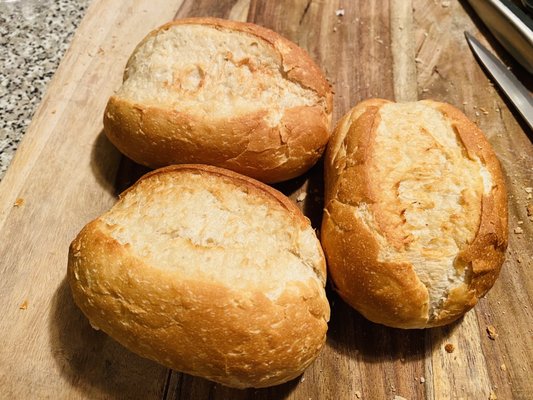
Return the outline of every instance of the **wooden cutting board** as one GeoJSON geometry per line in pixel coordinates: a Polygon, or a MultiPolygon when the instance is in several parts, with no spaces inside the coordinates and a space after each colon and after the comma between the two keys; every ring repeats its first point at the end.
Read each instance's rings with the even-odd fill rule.
{"type": "MultiPolygon", "coordinates": [[[[95,0],[87,13],[0,187],[0,398],[13,399],[206,399],[395,399],[488,399],[492,392],[500,399],[533,399],[533,241],[533,223],[526,207],[532,205],[533,169],[532,133],[518,123],[515,116],[472,57],[462,34],[467,29],[501,55],[503,50],[493,41],[469,9],[455,1],[396,0],[384,1],[341,1],[297,0],[287,1],[211,0],[95,0]],[[406,331],[391,329],[368,322],[328,290],[332,314],[326,347],[316,361],[299,379],[274,388],[238,391],[170,370],[132,354],[103,333],[92,329],[74,304],[65,280],[68,245],[84,224],[114,204],[117,194],[145,171],[120,155],[102,134],[102,113],[109,95],[119,87],[125,62],[136,44],[151,29],[171,19],[187,16],[212,16],[250,21],[269,27],[298,43],[323,67],[335,90],[334,122],[360,100],[370,97],[404,100],[430,98],[455,104],[484,130],[502,162],[508,184],[510,211],[510,245],[501,277],[487,296],[459,322],[445,328],[406,331]],[[499,336],[490,338],[486,329],[491,325],[499,336]],[[454,351],[446,352],[446,345],[453,345],[454,351]]],[[[294,200],[303,191],[309,192],[304,202],[298,202],[318,229],[321,211],[322,170],[319,164],[307,176],[276,186],[294,200]]]]}

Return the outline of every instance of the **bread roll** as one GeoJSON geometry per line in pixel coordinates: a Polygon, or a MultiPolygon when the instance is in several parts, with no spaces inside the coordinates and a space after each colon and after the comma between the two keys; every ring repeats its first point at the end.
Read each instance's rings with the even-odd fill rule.
{"type": "Polygon", "coordinates": [[[123,153],[138,163],[154,168],[172,164],[199,163],[224,167],[269,183],[283,181],[304,173],[320,158],[328,140],[332,106],[332,95],[330,87],[322,73],[305,51],[276,33],[257,25],[211,18],[191,18],[171,22],[150,33],[137,47],[128,62],[122,87],[109,100],[104,117],[104,130],[109,139],[123,153]]]}
{"type": "Polygon", "coordinates": [[[200,165],[183,165],[160,169],[146,175],[124,193],[113,208],[83,228],[69,248],[68,278],[75,302],[91,322],[129,349],[173,369],[239,388],[276,385],[295,378],[315,359],[324,344],[330,310],[324,290],[326,276],[324,255],[314,231],[309,222],[289,199],[268,186],[230,171],[200,165]]]}
{"type": "Polygon", "coordinates": [[[498,160],[482,132],[457,109],[449,105],[432,101],[421,101],[413,103],[393,103],[385,100],[373,99],[361,103],[351,110],[339,123],[328,146],[325,163],[326,199],[321,238],[334,286],[343,299],[371,321],[398,328],[425,328],[447,324],[462,316],[492,287],[503,263],[508,231],[506,190],[498,160]]]}

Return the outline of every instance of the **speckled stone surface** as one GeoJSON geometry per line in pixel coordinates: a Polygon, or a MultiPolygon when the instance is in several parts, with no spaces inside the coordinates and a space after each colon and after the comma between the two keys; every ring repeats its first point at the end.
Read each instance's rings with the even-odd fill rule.
{"type": "Polygon", "coordinates": [[[0,0],[0,180],[1,180],[29,124],[33,115],[45,92],[48,84],[69,45],[73,35],[91,0],[20,0],[10,1],[0,0]]]}

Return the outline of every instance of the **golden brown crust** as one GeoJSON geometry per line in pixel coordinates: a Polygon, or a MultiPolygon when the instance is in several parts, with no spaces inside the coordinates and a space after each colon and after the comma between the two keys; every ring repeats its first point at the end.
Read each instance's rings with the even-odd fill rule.
{"type": "Polygon", "coordinates": [[[329,138],[329,134],[324,125],[316,120],[322,117],[311,107],[302,107],[286,110],[280,129],[269,127],[263,119],[264,112],[259,112],[254,115],[237,116],[225,121],[210,121],[188,114],[132,104],[114,95],[109,101],[105,112],[104,121],[106,135],[122,152],[135,161],[152,168],[156,168],[177,163],[205,163],[232,170],[265,182],[277,182],[296,177],[308,170],[320,157],[329,138]]]}
{"type": "Polygon", "coordinates": [[[472,272],[469,284],[452,291],[443,307],[443,311],[435,320],[433,326],[443,325],[454,321],[472,308],[483,295],[492,287],[500,272],[508,242],[508,226],[507,195],[505,183],[500,164],[491,146],[479,128],[462,113],[451,105],[433,102],[428,102],[438,108],[451,121],[454,128],[471,158],[478,157],[489,171],[493,181],[490,195],[483,195],[481,206],[481,219],[478,231],[473,242],[457,256],[463,263],[472,265],[472,272]]]}
{"type": "MultiPolygon", "coordinates": [[[[170,22],[150,33],[137,47],[156,34],[173,26],[190,24],[203,25],[254,35],[264,40],[274,48],[280,56],[283,73],[285,78],[313,91],[322,99],[323,105],[287,108],[277,125],[271,126],[264,120],[268,110],[222,119],[196,116],[192,114],[139,104],[135,104],[116,96],[111,96],[104,114],[104,131],[111,141],[125,154],[136,162],[154,168],[180,163],[204,163],[234,170],[265,182],[272,183],[294,178],[308,170],[322,155],[330,135],[329,130],[332,108],[332,94],[330,86],[320,70],[305,51],[273,31],[253,24],[213,18],[188,18],[170,22]]],[[[125,80],[129,74],[126,66],[125,80]]]]}
{"type": "MultiPolygon", "coordinates": [[[[326,203],[321,234],[321,239],[328,263],[328,270],[336,288],[342,298],[372,321],[399,328],[419,328],[443,325],[454,321],[475,305],[478,299],[490,289],[499,273],[507,244],[507,210],[505,186],[499,163],[492,149],[480,130],[459,111],[450,105],[428,101],[424,102],[438,110],[450,121],[471,159],[478,158],[491,174],[493,187],[490,196],[483,196],[481,204],[481,222],[474,239],[457,257],[458,261],[471,266],[472,273],[467,279],[467,283],[451,290],[438,315],[430,320],[428,313],[428,291],[417,275],[411,264],[378,261],[379,236],[385,234],[376,232],[359,218],[356,211],[360,204],[373,204],[373,193],[379,190],[368,167],[373,154],[372,148],[379,119],[379,110],[388,100],[372,99],[360,103],[341,120],[334,132],[326,153],[325,166],[326,203]]],[[[379,212],[379,208],[373,207],[373,212],[379,212]]]]}
{"type": "Polygon", "coordinates": [[[378,261],[378,244],[372,233],[357,219],[353,217],[353,207],[333,200],[327,204],[322,225],[321,240],[328,263],[328,271],[336,290],[344,300],[371,321],[391,326],[406,328],[418,327],[426,323],[428,311],[428,295],[425,288],[418,279],[411,265],[382,262],[378,261]]]}
{"type": "MultiPolygon", "coordinates": [[[[69,248],[68,278],[75,302],[94,325],[98,327],[132,351],[174,369],[216,381],[232,387],[264,387],[282,383],[298,376],[317,356],[325,341],[329,308],[322,284],[317,281],[290,281],[277,299],[271,300],[260,289],[239,290],[196,276],[185,275],[177,268],[158,268],[135,256],[127,244],[121,244],[111,236],[103,219],[99,218],[86,225],[69,248]]],[[[214,175],[231,181],[255,196],[269,197],[266,205],[274,199],[287,211],[287,217],[304,226],[309,224],[295,205],[274,189],[246,177],[214,167],[191,165],[178,165],[154,171],[142,177],[139,182],[159,174],[189,172],[214,175]]],[[[316,272],[325,274],[325,262],[323,270],[316,272]]],[[[130,189],[121,195],[128,196],[130,189]]]]}

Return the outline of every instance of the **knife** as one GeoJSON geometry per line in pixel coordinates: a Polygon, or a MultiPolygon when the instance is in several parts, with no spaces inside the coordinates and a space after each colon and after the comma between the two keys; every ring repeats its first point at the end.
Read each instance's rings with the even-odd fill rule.
{"type": "Polygon", "coordinates": [[[533,73],[533,20],[510,0],[468,0],[470,4],[492,33],[497,39],[529,73],[533,73]]]}
{"type": "Polygon", "coordinates": [[[465,32],[466,39],[470,47],[480,62],[494,79],[499,86],[522,116],[533,131],[533,99],[530,93],[525,87],[507,68],[504,64],[500,61],[490,52],[476,39],[469,33],[465,32]]]}

